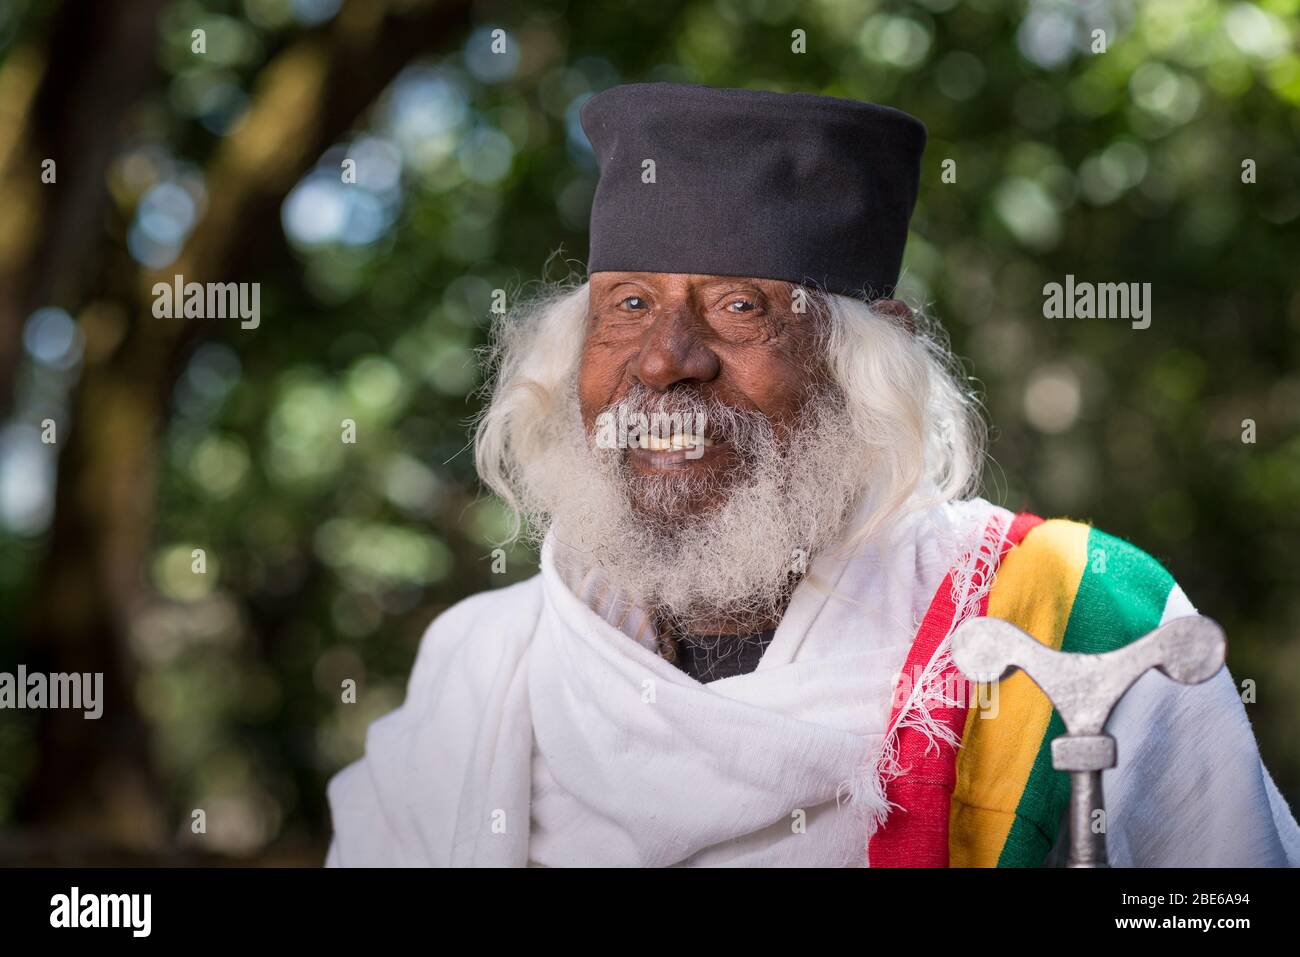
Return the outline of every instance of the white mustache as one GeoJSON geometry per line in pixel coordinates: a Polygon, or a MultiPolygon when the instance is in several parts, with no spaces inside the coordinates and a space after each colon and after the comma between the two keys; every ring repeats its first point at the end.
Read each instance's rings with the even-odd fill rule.
{"type": "MultiPolygon", "coordinates": [[[[741,452],[758,448],[771,442],[775,431],[764,413],[731,405],[715,397],[681,393],[654,393],[639,382],[620,400],[606,407],[601,414],[610,416],[616,422],[648,423],[650,438],[674,438],[680,435],[694,446],[728,443],[741,452]],[[684,426],[656,430],[655,423],[677,423],[695,423],[694,427],[684,426]]],[[[643,435],[638,435],[637,441],[643,441],[643,435]]]]}

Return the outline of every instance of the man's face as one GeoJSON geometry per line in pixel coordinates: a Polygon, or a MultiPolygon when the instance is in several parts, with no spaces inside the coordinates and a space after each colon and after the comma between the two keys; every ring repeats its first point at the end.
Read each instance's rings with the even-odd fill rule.
{"type": "MultiPolygon", "coordinates": [[[[592,274],[587,328],[579,371],[578,392],[583,422],[590,436],[595,430],[599,414],[642,389],[674,411],[695,401],[714,402],[766,419],[778,439],[787,434],[819,384],[822,366],[815,360],[816,336],[811,311],[794,312],[792,284],[780,281],[703,275],[613,271],[592,274]]],[[[632,474],[656,484],[708,490],[706,494],[684,496],[687,513],[711,507],[730,480],[729,474],[745,464],[731,442],[706,425],[705,436],[714,443],[703,448],[660,450],[632,446],[626,450],[626,465],[632,474]]]]}

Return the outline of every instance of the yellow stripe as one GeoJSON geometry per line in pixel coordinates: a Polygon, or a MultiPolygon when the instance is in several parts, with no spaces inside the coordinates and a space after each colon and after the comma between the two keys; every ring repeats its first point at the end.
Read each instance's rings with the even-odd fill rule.
{"type": "MultiPolygon", "coordinates": [[[[979,717],[980,708],[971,709],[957,763],[957,777],[950,817],[950,865],[956,867],[991,867],[996,866],[1051,715],[1051,702],[1022,671],[998,684],[996,717],[979,717]]],[[[1052,648],[1061,648],[1076,593],[1086,567],[1089,526],[1065,520],[1049,520],[1031,530],[1003,559],[989,596],[988,615],[1012,622],[1052,648]]]]}

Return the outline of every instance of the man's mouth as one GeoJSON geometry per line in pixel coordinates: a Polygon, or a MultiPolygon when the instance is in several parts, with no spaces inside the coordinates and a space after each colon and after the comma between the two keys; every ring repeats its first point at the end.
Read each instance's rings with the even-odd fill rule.
{"type": "Polygon", "coordinates": [[[700,436],[683,435],[666,438],[642,435],[628,445],[627,461],[635,471],[645,474],[659,474],[670,472],[710,471],[726,465],[731,457],[731,443],[723,441],[716,441],[700,436]]]}

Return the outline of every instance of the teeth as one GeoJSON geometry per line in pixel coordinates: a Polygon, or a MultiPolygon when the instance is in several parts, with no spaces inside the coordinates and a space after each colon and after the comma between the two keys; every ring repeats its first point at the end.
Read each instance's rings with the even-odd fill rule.
{"type": "Polygon", "coordinates": [[[636,438],[637,445],[643,449],[655,451],[666,451],[688,449],[711,446],[712,441],[702,436],[690,435],[674,435],[668,439],[643,433],[636,438]]]}

